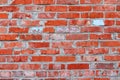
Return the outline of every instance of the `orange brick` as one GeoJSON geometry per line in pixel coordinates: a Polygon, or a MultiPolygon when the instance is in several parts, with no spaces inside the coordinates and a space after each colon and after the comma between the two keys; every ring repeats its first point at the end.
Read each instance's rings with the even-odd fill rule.
{"type": "Polygon", "coordinates": [[[22,4],[26,5],[27,4],[32,4],[32,0],[21,0],[23,1],[19,0],[15,0],[11,3],[14,5],[22,4]]]}
{"type": "Polygon", "coordinates": [[[0,13],[0,19],[7,19],[8,18],[8,14],[4,13],[0,13]]]}
{"type": "Polygon", "coordinates": [[[52,61],[52,57],[50,56],[32,56],[32,60],[30,61],[35,62],[51,62],[52,61]]]}
{"type": "Polygon", "coordinates": [[[56,2],[53,0],[34,0],[34,2],[33,0],[34,4],[54,4],[56,2]]]}
{"type": "Polygon", "coordinates": [[[74,62],[76,60],[74,56],[56,56],[56,62],[74,62]]]}

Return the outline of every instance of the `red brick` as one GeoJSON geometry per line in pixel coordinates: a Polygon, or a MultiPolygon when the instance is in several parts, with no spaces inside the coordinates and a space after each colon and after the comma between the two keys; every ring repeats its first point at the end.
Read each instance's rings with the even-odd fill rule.
{"type": "Polygon", "coordinates": [[[71,70],[74,69],[89,69],[89,64],[68,64],[67,69],[71,70]]]}
{"type": "Polygon", "coordinates": [[[104,32],[109,33],[119,33],[120,32],[120,28],[118,27],[106,27],[105,29],[104,27],[104,32]]]}
{"type": "Polygon", "coordinates": [[[99,56],[92,55],[90,56],[81,56],[81,60],[86,62],[90,61],[89,62],[93,61],[91,62],[96,61],[101,61],[101,57],[99,56]]]}
{"type": "Polygon", "coordinates": [[[119,5],[116,7],[117,11],[120,11],[120,5],[119,5]]]}
{"type": "Polygon", "coordinates": [[[1,77],[7,77],[5,78],[11,77],[12,73],[9,71],[1,71],[0,74],[1,77]]]}
{"type": "Polygon", "coordinates": [[[0,64],[0,70],[17,70],[18,69],[18,65],[16,64],[0,64]]]}
{"type": "Polygon", "coordinates": [[[14,54],[16,55],[21,54],[21,50],[14,50],[13,53],[14,54]]]}
{"type": "Polygon", "coordinates": [[[89,24],[87,23],[91,21],[85,20],[70,20],[69,23],[70,25],[74,25],[75,27],[75,25],[79,26],[83,26],[89,24]]]}
{"type": "Polygon", "coordinates": [[[29,54],[30,55],[35,53],[35,50],[27,48],[26,49],[22,49],[21,51],[21,49],[19,50],[15,49],[17,50],[14,50],[14,54],[17,55],[21,54],[24,55],[29,54]]]}
{"type": "Polygon", "coordinates": [[[20,48],[24,47],[23,43],[21,42],[4,42],[4,47],[7,48],[20,48]]]}
{"type": "Polygon", "coordinates": [[[102,47],[119,47],[120,46],[120,42],[118,41],[104,41],[100,43],[102,47]]]}
{"type": "Polygon", "coordinates": [[[109,50],[108,48],[90,48],[92,49],[88,49],[88,53],[91,54],[106,54],[110,51],[109,50]]]}
{"type": "Polygon", "coordinates": [[[8,18],[8,14],[4,13],[0,13],[0,19],[7,19],[8,18]]]}
{"type": "Polygon", "coordinates": [[[41,21],[37,20],[22,20],[21,22],[21,26],[31,27],[36,26],[40,26],[40,23],[39,22],[41,21]]]}
{"type": "Polygon", "coordinates": [[[52,45],[53,48],[71,48],[73,43],[71,42],[53,42],[52,45]]]}
{"type": "Polygon", "coordinates": [[[81,30],[81,32],[102,32],[102,28],[100,27],[82,27],[81,30]]]}
{"type": "Polygon", "coordinates": [[[69,11],[91,11],[92,7],[91,9],[91,6],[70,6],[69,9],[69,11]]]}
{"type": "Polygon", "coordinates": [[[113,0],[115,1],[111,0],[105,0],[104,3],[107,4],[113,4],[117,3],[118,0],[113,0]]]}
{"type": "Polygon", "coordinates": [[[120,34],[116,34],[118,35],[115,37],[120,38],[120,34]]]}
{"type": "Polygon", "coordinates": [[[99,40],[97,39],[103,40],[107,40],[105,39],[110,40],[112,39],[112,38],[111,34],[90,34],[90,39],[93,40],[99,40]]]}
{"type": "Polygon", "coordinates": [[[76,60],[74,56],[56,56],[56,62],[74,62],[76,60]]]}
{"type": "Polygon", "coordinates": [[[120,25],[120,20],[117,20],[116,23],[116,25],[120,25]]]}
{"type": "Polygon", "coordinates": [[[43,11],[44,7],[45,6],[36,6],[32,5],[29,5],[25,6],[25,11],[43,11]]]}
{"type": "Polygon", "coordinates": [[[66,26],[67,25],[67,21],[65,20],[49,20],[44,24],[47,26],[66,26]]]}
{"type": "Polygon", "coordinates": [[[103,58],[107,61],[119,61],[120,60],[120,56],[106,56],[103,58]]]}
{"type": "Polygon", "coordinates": [[[78,4],[80,2],[77,0],[57,0],[57,4],[78,4]]]}
{"type": "Polygon", "coordinates": [[[21,40],[42,40],[42,35],[36,34],[21,34],[20,37],[21,40]]]}
{"type": "Polygon", "coordinates": [[[23,72],[21,71],[13,71],[11,77],[19,77],[23,76],[23,72]]]}
{"type": "Polygon", "coordinates": [[[0,24],[1,22],[0,26],[8,26],[10,21],[8,20],[0,20],[0,24]]]}
{"type": "Polygon", "coordinates": [[[83,4],[100,4],[101,2],[101,0],[80,0],[80,3],[83,4]]]}
{"type": "Polygon", "coordinates": [[[100,76],[106,76],[104,77],[109,76],[118,76],[118,70],[106,70],[102,71],[100,70],[95,71],[98,73],[95,75],[100,76]],[[102,74],[101,75],[101,73],[102,73],[102,74]]]}
{"type": "Polygon", "coordinates": [[[29,46],[32,48],[44,48],[49,47],[49,42],[29,42],[29,46]]]}
{"type": "Polygon", "coordinates": [[[28,61],[28,57],[26,56],[7,56],[7,62],[27,62],[28,61]]]}
{"type": "Polygon", "coordinates": [[[94,6],[93,9],[95,11],[114,11],[115,10],[115,6],[111,5],[105,5],[101,6],[94,6]]]}
{"type": "Polygon", "coordinates": [[[59,80],[57,79],[62,80],[67,80],[64,78],[48,78],[44,80],[59,80]]]}
{"type": "Polygon", "coordinates": [[[113,53],[117,53],[115,52],[119,53],[120,52],[120,48],[112,48],[111,51],[113,53]]]}
{"type": "Polygon", "coordinates": [[[8,0],[0,0],[0,4],[7,4],[8,0]]]}
{"type": "Polygon", "coordinates": [[[0,7],[0,12],[4,12],[2,11],[7,12],[14,12],[19,11],[19,7],[17,6],[2,6],[4,7],[0,7]]]}
{"type": "Polygon", "coordinates": [[[11,55],[12,53],[12,49],[0,49],[0,55],[11,55]]]}
{"type": "Polygon", "coordinates": [[[27,78],[30,78],[35,77],[35,72],[33,71],[24,71],[23,75],[27,78]]]}
{"type": "Polygon", "coordinates": [[[7,25],[12,26],[16,26],[17,24],[17,20],[0,20],[0,24],[1,22],[0,26],[9,26],[7,25]]]}
{"type": "Polygon", "coordinates": [[[30,29],[26,28],[21,28],[15,27],[11,27],[10,29],[9,27],[9,32],[14,33],[28,33],[28,30],[30,29]]]}
{"type": "Polygon", "coordinates": [[[96,64],[96,69],[114,69],[114,64],[112,63],[96,63],[95,66],[96,64]]]}
{"type": "Polygon", "coordinates": [[[43,54],[49,54],[47,55],[54,54],[59,54],[61,52],[59,50],[51,49],[45,49],[47,50],[42,50],[40,51],[42,55],[43,54]]]}
{"type": "Polygon", "coordinates": [[[65,69],[65,65],[63,64],[49,64],[49,70],[58,70],[65,69]]]}
{"type": "Polygon", "coordinates": [[[56,30],[52,27],[47,27],[43,29],[43,32],[48,33],[54,33],[55,31],[56,30]]]}
{"type": "Polygon", "coordinates": [[[119,16],[120,12],[106,12],[105,14],[105,18],[120,18],[120,14],[119,16]]]}
{"type": "Polygon", "coordinates": [[[69,34],[67,35],[66,36],[66,40],[87,40],[88,39],[88,35],[86,34],[69,34]]]}
{"type": "Polygon", "coordinates": [[[22,70],[38,70],[42,67],[38,64],[21,64],[20,67],[22,70]]]}
{"type": "Polygon", "coordinates": [[[31,14],[25,13],[13,13],[12,16],[12,18],[18,18],[16,19],[20,18],[18,19],[28,18],[32,18],[31,14]]]}
{"type": "Polygon", "coordinates": [[[66,12],[67,10],[67,6],[46,6],[45,9],[45,11],[49,12],[47,11],[52,12],[66,12]]]}
{"type": "Polygon", "coordinates": [[[12,5],[16,5],[21,4],[25,5],[28,4],[32,4],[32,0],[21,0],[23,1],[19,0],[14,0],[12,3],[12,5]]]}
{"type": "Polygon", "coordinates": [[[79,13],[60,13],[56,16],[59,18],[66,18],[70,19],[71,18],[79,18],[79,16],[80,18],[79,13]]]}
{"type": "Polygon", "coordinates": [[[50,56],[32,56],[32,57],[31,61],[34,62],[51,62],[52,61],[52,57],[50,56]]]}
{"type": "Polygon", "coordinates": [[[34,54],[35,52],[35,50],[29,49],[23,49],[22,51],[21,49],[21,54],[34,54]]]}
{"type": "Polygon", "coordinates": [[[106,20],[104,22],[106,27],[107,26],[112,26],[116,23],[115,22],[114,20],[106,20]]]}
{"type": "Polygon", "coordinates": [[[38,16],[38,18],[49,19],[55,18],[55,13],[39,13],[38,16]]]}
{"type": "Polygon", "coordinates": [[[9,22],[8,20],[8,25],[11,26],[17,26],[17,20],[10,20],[9,22]]]}
{"type": "Polygon", "coordinates": [[[76,46],[88,47],[93,46],[97,47],[98,46],[98,42],[96,41],[82,41],[80,42],[76,42],[76,46]]]}
{"type": "Polygon", "coordinates": [[[90,78],[77,78],[77,80],[93,80],[90,78]]]}
{"type": "Polygon", "coordinates": [[[67,49],[68,48],[64,49],[64,53],[67,54],[74,54],[72,55],[77,54],[84,54],[85,52],[85,48],[69,48],[67,49]]]}
{"type": "Polygon", "coordinates": [[[1,27],[0,29],[0,33],[6,33],[7,29],[8,28],[1,27]]]}
{"type": "Polygon", "coordinates": [[[45,71],[37,71],[36,74],[37,77],[46,77],[47,76],[47,72],[45,71]]]}
{"type": "Polygon", "coordinates": [[[34,2],[34,4],[54,4],[56,2],[53,0],[33,0],[34,2]]]}
{"type": "Polygon", "coordinates": [[[81,13],[81,18],[89,18],[89,13],[81,13]]]}
{"type": "Polygon", "coordinates": [[[0,56],[0,62],[5,62],[6,61],[6,57],[4,56],[0,56]]]}
{"type": "MultiPolygon", "coordinates": [[[[60,71],[60,77],[69,77],[73,75],[69,72],[71,71],[67,71],[63,70],[65,71],[60,71]]],[[[64,78],[63,80],[65,80],[64,78]]]]}
{"type": "Polygon", "coordinates": [[[89,15],[90,18],[103,18],[104,14],[101,12],[91,12],[89,15]]]}
{"type": "Polygon", "coordinates": [[[110,78],[94,78],[94,80],[110,80],[110,78]]]}
{"type": "MultiPolygon", "coordinates": [[[[48,77],[58,77],[59,76],[59,72],[57,71],[49,71],[48,73],[48,77]]],[[[53,80],[54,80],[54,79],[53,78],[53,80]]]]}

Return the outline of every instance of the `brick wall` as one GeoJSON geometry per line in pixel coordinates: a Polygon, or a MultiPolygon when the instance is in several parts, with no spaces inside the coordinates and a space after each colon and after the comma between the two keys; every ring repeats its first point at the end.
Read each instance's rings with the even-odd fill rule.
{"type": "Polygon", "coordinates": [[[0,80],[120,80],[120,18],[120,0],[0,0],[0,80]]]}

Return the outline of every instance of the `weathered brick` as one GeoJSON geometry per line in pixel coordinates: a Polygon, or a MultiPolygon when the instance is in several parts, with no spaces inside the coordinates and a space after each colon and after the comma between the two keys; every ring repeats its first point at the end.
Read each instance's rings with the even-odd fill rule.
{"type": "Polygon", "coordinates": [[[18,37],[18,34],[0,34],[0,41],[16,41],[18,37]]]}
{"type": "Polygon", "coordinates": [[[57,4],[78,4],[80,2],[77,0],[57,0],[57,4]]]}
{"type": "Polygon", "coordinates": [[[21,34],[20,37],[21,40],[42,40],[42,35],[36,34],[21,34]]]}
{"type": "Polygon", "coordinates": [[[21,64],[20,67],[22,70],[39,70],[40,69],[40,65],[38,64],[21,64]]]}
{"type": "Polygon", "coordinates": [[[49,12],[47,11],[52,12],[66,12],[67,10],[67,6],[46,6],[45,9],[45,11],[49,12]]]}
{"type": "Polygon", "coordinates": [[[92,7],[91,9],[91,6],[70,6],[69,9],[69,11],[91,11],[92,7]]]}
{"type": "Polygon", "coordinates": [[[29,42],[29,46],[32,48],[42,48],[49,47],[49,42],[29,42]]]}

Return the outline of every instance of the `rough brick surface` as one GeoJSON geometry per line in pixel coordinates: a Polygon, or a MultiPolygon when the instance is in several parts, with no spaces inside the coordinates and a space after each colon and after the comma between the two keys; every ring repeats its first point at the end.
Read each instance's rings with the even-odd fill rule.
{"type": "Polygon", "coordinates": [[[0,80],[120,80],[120,0],[0,0],[0,80]]]}

